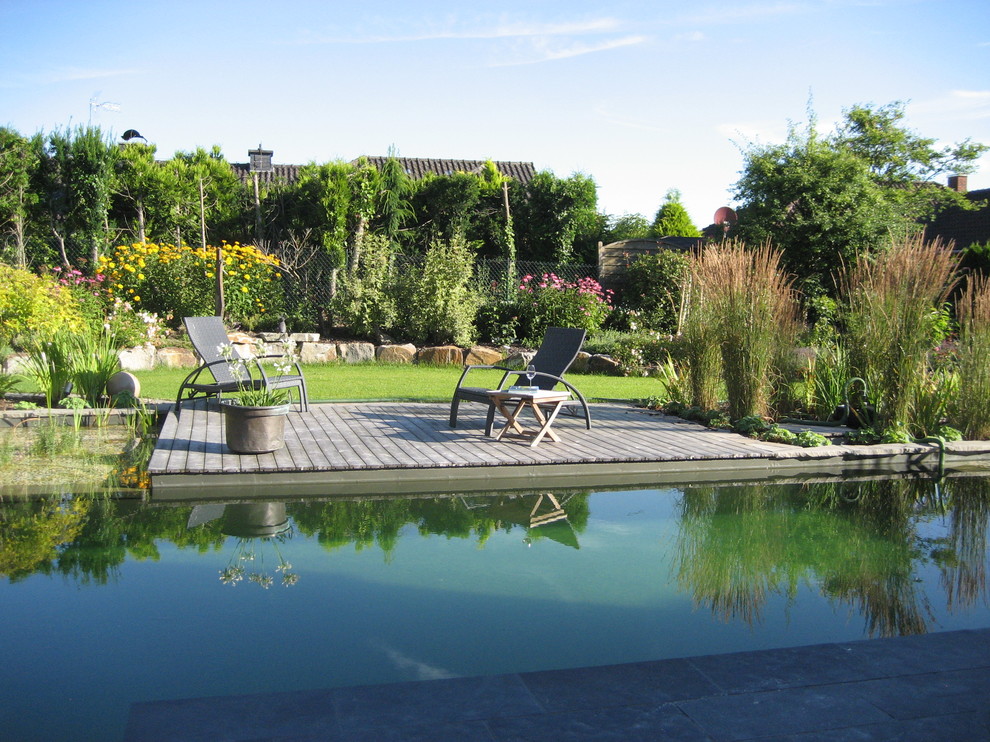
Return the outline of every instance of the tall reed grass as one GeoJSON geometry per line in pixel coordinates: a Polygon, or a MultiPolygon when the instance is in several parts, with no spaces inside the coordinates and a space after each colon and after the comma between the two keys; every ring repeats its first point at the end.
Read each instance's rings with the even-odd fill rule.
{"type": "Polygon", "coordinates": [[[888,249],[873,255],[861,255],[854,265],[840,271],[840,286],[846,305],[846,341],[853,373],[865,379],[877,413],[877,428],[884,429],[899,426],[913,427],[912,404],[922,394],[929,377],[928,356],[942,339],[939,335],[940,316],[937,308],[945,301],[954,283],[958,262],[948,247],[938,240],[927,242],[920,236],[913,236],[894,243],[888,249]]]}
{"type": "Polygon", "coordinates": [[[698,261],[694,259],[682,290],[685,301],[681,326],[681,333],[684,339],[683,348],[683,359],[685,363],[691,404],[705,410],[715,409],[720,402],[721,379],[721,363],[720,336],[714,321],[714,310],[711,297],[706,285],[694,274],[698,261]]]}
{"type": "Polygon", "coordinates": [[[960,429],[968,439],[990,439],[990,278],[983,276],[973,276],[956,302],[956,313],[959,331],[958,354],[958,388],[950,417],[954,425],[960,429]]]}
{"type": "Polygon", "coordinates": [[[727,241],[719,245],[706,248],[692,263],[689,317],[711,335],[721,351],[721,365],[731,419],[736,420],[751,415],[767,416],[771,411],[771,403],[781,377],[779,372],[783,363],[793,352],[799,327],[799,307],[793,281],[782,269],[780,252],[766,243],[753,249],[738,241],[727,241]]]}

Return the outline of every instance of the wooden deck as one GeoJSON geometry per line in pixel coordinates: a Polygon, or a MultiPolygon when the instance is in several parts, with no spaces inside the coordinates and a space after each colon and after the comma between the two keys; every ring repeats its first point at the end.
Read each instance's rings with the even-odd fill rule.
{"type": "MultiPolygon", "coordinates": [[[[931,445],[835,446],[808,449],[757,441],[622,404],[592,405],[593,428],[586,431],[582,419],[561,414],[554,426],[562,441],[545,441],[534,449],[517,437],[498,441],[484,435],[484,408],[480,405],[462,404],[457,429],[448,428],[446,404],[380,403],[313,404],[309,412],[288,414],[284,449],[265,455],[232,454],[224,445],[223,416],[208,404],[184,406],[181,418],[169,414],[149,465],[153,499],[202,499],[267,496],[275,497],[460,492],[540,486],[591,486],[700,481],[732,481],[758,478],[848,474],[881,467],[929,472],[938,466],[937,447],[931,445]]],[[[985,441],[978,445],[954,444],[952,459],[986,464],[989,447],[985,441]]]]}

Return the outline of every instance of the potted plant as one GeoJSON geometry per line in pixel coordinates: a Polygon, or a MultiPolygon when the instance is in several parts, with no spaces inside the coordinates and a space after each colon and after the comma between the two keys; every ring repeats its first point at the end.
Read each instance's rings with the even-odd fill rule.
{"type": "MultiPolygon", "coordinates": [[[[226,344],[218,347],[220,354],[229,362],[231,372],[240,382],[236,397],[221,399],[220,407],[225,419],[225,438],[228,448],[235,453],[248,454],[268,453],[283,448],[285,417],[291,408],[289,389],[273,387],[251,376],[246,360],[240,356],[232,345],[226,344]]],[[[278,375],[287,374],[294,362],[292,342],[283,340],[281,355],[275,356],[272,362],[278,375]]],[[[259,340],[255,360],[264,355],[265,347],[259,340]]]]}

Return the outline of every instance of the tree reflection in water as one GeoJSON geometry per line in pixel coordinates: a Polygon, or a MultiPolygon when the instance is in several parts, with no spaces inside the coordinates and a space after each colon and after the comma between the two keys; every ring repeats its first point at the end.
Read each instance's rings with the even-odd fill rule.
{"type": "Polygon", "coordinates": [[[791,601],[801,585],[816,588],[828,599],[856,608],[864,617],[870,637],[925,633],[933,615],[916,578],[916,563],[937,565],[948,594],[949,609],[968,606],[986,593],[986,556],[990,482],[985,478],[957,478],[939,484],[929,480],[896,479],[820,484],[797,489],[758,484],[739,487],[705,487],[684,490],[674,570],[678,584],[692,595],[696,606],[706,606],[723,621],[760,622],[770,594],[783,595],[791,601]],[[951,521],[947,539],[920,536],[918,525],[922,519],[947,515],[951,521]]]}

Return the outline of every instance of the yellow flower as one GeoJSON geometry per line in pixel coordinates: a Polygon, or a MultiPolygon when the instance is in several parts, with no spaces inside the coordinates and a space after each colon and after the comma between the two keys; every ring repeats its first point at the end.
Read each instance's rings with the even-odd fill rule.
{"type": "Polygon", "coordinates": [[[247,286],[241,286],[241,289],[240,289],[242,293],[248,293],[249,290],[247,286]]]}
{"type": "Polygon", "coordinates": [[[137,277],[138,279],[143,281],[145,279],[145,275],[143,273],[139,273],[137,277]]]}
{"type": "Polygon", "coordinates": [[[133,297],[133,299],[135,302],[139,302],[141,299],[139,295],[135,294],[133,297]]]}

